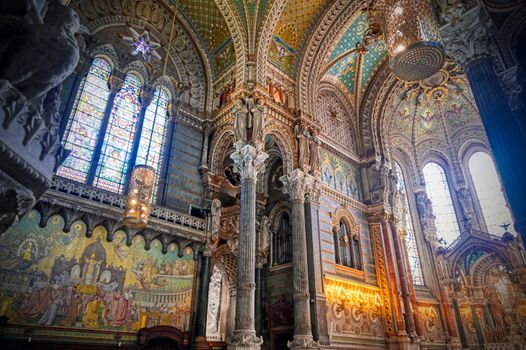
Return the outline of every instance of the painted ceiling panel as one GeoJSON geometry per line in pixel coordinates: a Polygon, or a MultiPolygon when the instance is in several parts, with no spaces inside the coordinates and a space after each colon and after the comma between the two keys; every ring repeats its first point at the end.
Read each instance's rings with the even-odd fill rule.
{"type": "Polygon", "coordinates": [[[370,76],[375,70],[378,64],[382,61],[386,54],[386,44],[382,41],[378,41],[371,44],[365,52],[357,52],[356,48],[357,44],[363,43],[365,32],[367,28],[367,19],[365,14],[362,13],[357,15],[349,21],[349,25],[343,34],[335,43],[326,60],[327,66],[332,68],[327,70],[326,75],[339,80],[346,88],[347,94],[351,96],[358,92],[363,92],[370,76]],[[360,85],[360,91],[356,91],[360,85]]]}
{"type": "Polygon", "coordinates": [[[178,9],[187,19],[194,30],[198,33],[205,44],[214,66],[212,68],[215,73],[219,74],[234,63],[235,57],[230,32],[227,24],[218,8],[213,0],[178,0],[178,9]]]}
{"type": "Polygon", "coordinates": [[[274,32],[274,39],[270,49],[270,61],[281,69],[290,76],[294,76],[295,62],[297,58],[297,54],[301,47],[312,24],[328,2],[327,0],[289,0],[288,4],[282,15],[274,32]]]}

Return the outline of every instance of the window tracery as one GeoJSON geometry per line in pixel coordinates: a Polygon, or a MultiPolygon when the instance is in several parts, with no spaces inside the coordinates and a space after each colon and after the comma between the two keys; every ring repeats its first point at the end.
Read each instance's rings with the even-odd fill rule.
{"type": "Polygon", "coordinates": [[[448,182],[443,167],[434,162],[428,162],[423,168],[423,172],[426,185],[426,191],[428,196],[431,201],[434,215],[437,232],[437,236],[447,244],[451,244],[460,234],[459,226],[455,212],[448,182]]]}
{"type": "Polygon", "coordinates": [[[398,181],[398,190],[401,191],[405,198],[404,205],[404,214],[403,221],[405,225],[406,236],[405,237],[410,270],[414,285],[424,285],[424,283],[421,265],[420,258],[416,242],[415,231],[412,219],[409,203],[406,184],[400,165],[395,161],[395,170],[398,181]]]}
{"type": "Polygon", "coordinates": [[[273,253],[274,251],[273,264],[278,265],[288,263],[292,261],[292,235],[291,237],[292,229],[290,223],[289,215],[287,213],[283,213],[279,219],[279,224],[273,235],[274,239],[274,246],[273,253]]]}
{"type": "Polygon", "coordinates": [[[86,182],[94,152],[99,136],[99,130],[104,118],[104,114],[109,95],[108,83],[112,68],[107,60],[96,56],[88,73],[81,84],[75,100],[71,115],[66,128],[66,135],[64,143],[64,147],[72,152],[69,155],[58,170],[57,175],[71,179],[80,182],[86,182]]]}
{"type": "Polygon", "coordinates": [[[505,224],[512,224],[508,230],[514,233],[512,216],[508,208],[495,167],[494,162],[488,154],[479,150],[469,157],[468,166],[471,177],[488,233],[493,234],[502,234],[505,230],[501,227],[505,224]]]}
{"type": "Polygon", "coordinates": [[[359,230],[357,225],[350,225],[347,218],[346,220],[342,213],[335,213],[335,219],[339,221],[333,221],[333,227],[336,258],[336,264],[342,265],[353,269],[362,270],[361,255],[360,239],[358,231],[359,230]]]}
{"type": "Polygon", "coordinates": [[[112,73],[112,65],[105,57],[97,56],[93,60],[90,70],[81,83],[65,130],[64,145],[70,154],[58,170],[57,175],[109,191],[121,194],[125,191],[128,174],[133,165],[144,164],[154,167],[156,174],[156,178],[153,198],[155,202],[161,175],[162,157],[168,128],[170,95],[165,89],[157,88],[150,104],[146,99],[141,99],[143,84],[139,75],[133,72],[127,74],[122,87],[111,102],[109,86],[109,80],[112,73]],[[107,111],[108,105],[112,105],[111,111],[107,111]],[[144,122],[139,122],[142,116],[144,122]]]}

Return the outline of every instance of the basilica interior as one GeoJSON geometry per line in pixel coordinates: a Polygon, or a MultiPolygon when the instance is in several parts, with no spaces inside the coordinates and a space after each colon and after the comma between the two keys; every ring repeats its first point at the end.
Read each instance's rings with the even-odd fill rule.
{"type": "Polygon", "coordinates": [[[211,349],[247,350],[322,349],[459,349],[526,350],[526,51],[526,2],[517,0],[5,0],[0,2],[0,338],[1,349],[211,349]]]}

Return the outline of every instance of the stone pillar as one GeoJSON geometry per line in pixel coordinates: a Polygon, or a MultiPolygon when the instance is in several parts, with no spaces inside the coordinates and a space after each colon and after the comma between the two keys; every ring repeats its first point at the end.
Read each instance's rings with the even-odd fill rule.
{"type": "Polygon", "coordinates": [[[205,173],[208,169],[208,150],[209,146],[210,128],[210,124],[209,120],[204,122],[203,137],[202,151],[199,169],[200,173],[205,173]]]}
{"type": "Polygon", "coordinates": [[[459,307],[457,299],[453,299],[452,304],[456,321],[459,330],[460,340],[462,348],[468,348],[468,344],[466,335],[464,330],[459,307]]]}
{"type": "Polygon", "coordinates": [[[491,23],[481,8],[477,7],[456,18],[447,26],[442,29],[442,35],[448,55],[455,58],[462,66],[468,78],[478,110],[494,155],[496,164],[512,211],[515,219],[515,228],[521,235],[526,245],[526,185],[523,180],[526,176],[526,163],[516,161],[523,158],[526,147],[526,118],[519,118],[510,110],[507,98],[501,86],[493,65],[491,54],[495,47],[490,33],[491,23]]]}
{"type": "Polygon", "coordinates": [[[307,263],[307,247],[305,235],[305,214],[304,209],[305,193],[310,191],[315,178],[298,169],[287,176],[283,176],[279,179],[283,182],[283,191],[289,195],[292,205],[291,213],[292,225],[293,263],[294,308],[294,320],[295,326],[293,340],[288,342],[289,349],[319,349],[319,344],[312,338],[311,323],[309,281],[309,273],[307,263]]]}
{"type": "Polygon", "coordinates": [[[381,222],[381,229],[386,260],[387,270],[389,281],[389,286],[395,314],[396,328],[396,333],[399,338],[403,338],[407,336],[405,329],[404,318],[403,320],[400,299],[399,297],[400,293],[398,287],[398,283],[394,263],[394,259],[391,247],[391,243],[389,237],[389,232],[387,215],[383,214],[380,216],[381,222]]]}
{"type": "Polygon", "coordinates": [[[416,333],[414,314],[410,297],[409,290],[408,280],[404,262],[405,261],[403,253],[397,226],[398,221],[394,216],[390,216],[389,221],[392,235],[397,267],[400,282],[400,286],[404,309],[404,318],[407,335],[410,337],[412,343],[418,341],[418,337],[416,333]]]}
{"type": "Polygon", "coordinates": [[[208,298],[210,274],[210,264],[211,256],[205,252],[201,257],[201,269],[199,279],[199,291],[197,299],[197,306],[196,321],[194,349],[210,349],[206,340],[206,323],[208,302],[208,298]]]}
{"type": "Polygon", "coordinates": [[[232,287],[230,288],[229,289],[229,301],[227,314],[226,337],[226,342],[229,343],[232,337],[235,328],[236,306],[237,287],[232,287]]]}
{"type": "Polygon", "coordinates": [[[241,182],[240,205],[239,244],[238,254],[237,289],[235,327],[233,334],[228,344],[228,349],[258,350],[263,342],[261,338],[256,336],[254,323],[255,295],[256,229],[256,188],[257,176],[268,156],[262,149],[262,145],[253,146],[237,142],[235,144],[236,150],[231,156],[234,162],[235,170],[240,174],[241,182]]]}
{"type": "Polygon", "coordinates": [[[326,299],[323,287],[323,275],[321,261],[321,254],[319,224],[319,204],[321,188],[320,182],[316,180],[310,192],[306,194],[305,208],[307,251],[309,278],[309,291],[312,298],[311,321],[313,337],[322,344],[329,344],[327,313],[326,299]]]}

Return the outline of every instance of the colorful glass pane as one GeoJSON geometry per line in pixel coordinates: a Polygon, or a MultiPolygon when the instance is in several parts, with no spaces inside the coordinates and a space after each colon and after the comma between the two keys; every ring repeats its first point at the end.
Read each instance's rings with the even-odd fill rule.
{"type": "Polygon", "coordinates": [[[423,277],[420,259],[417,246],[414,227],[409,205],[409,199],[407,194],[407,190],[402,171],[398,163],[395,163],[395,170],[398,180],[398,190],[402,192],[405,198],[405,217],[406,243],[409,265],[414,285],[424,285],[423,277]]]}
{"type": "Polygon", "coordinates": [[[436,218],[435,222],[437,230],[437,236],[445,241],[446,244],[451,244],[460,234],[459,226],[455,212],[447,179],[443,168],[439,165],[433,162],[425,164],[423,170],[426,186],[427,194],[431,201],[434,214],[436,218]]]}
{"type": "Polygon", "coordinates": [[[86,182],[95,147],[97,142],[100,128],[103,119],[106,106],[109,95],[108,82],[111,71],[111,66],[107,61],[101,58],[95,58],[87,75],[82,82],[78,93],[75,100],[73,109],[66,128],[64,147],[71,152],[57,172],[57,175],[71,179],[80,182],[86,182]]]}
{"type": "Polygon", "coordinates": [[[99,188],[118,193],[122,193],[124,189],[127,174],[135,135],[140,108],[139,96],[141,88],[141,81],[138,76],[129,73],[126,77],[122,87],[115,97],[114,103],[111,114],[109,118],[107,130],[105,135],[93,185],[99,188]]]}
{"type": "Polygon", "coordinates": [[[169,97],[165,90],[158,88],[155,93],[154,98],[146,110],[139,145],[136,161],[137,165],[142,164],[149,165],[155,169],[156,177],[152,199],[155,202],[158,186],[162,162],[162,154],[164,146],[168,119],[168,111],[169,97]]]}
{"type": "Polygon", "coordinates": [[[477,152],[470,157],[468,166],[486,225],[489,234],[502,235],[505,229],[500,225],[507,224],[511,224],[507,231],[514,233],[513,220],[502,190],[502,186],[500,182],[492,159],[487,153],[481,152],[477,152]]]}

